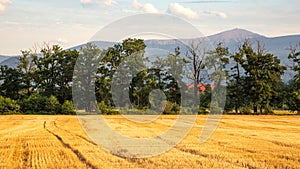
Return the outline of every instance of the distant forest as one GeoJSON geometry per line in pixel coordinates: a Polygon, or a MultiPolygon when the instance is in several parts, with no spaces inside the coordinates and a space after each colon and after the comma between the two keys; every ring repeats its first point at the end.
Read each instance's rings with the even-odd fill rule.
{"type": "MultiPolygon", "coordinates": [[[[215,46],[213,50],[208,51],[202,48],[202,42],[193,42],[187,46],[187,50],[183,51],[178,47],[166,57],[160,57],[151,63],[155,68],[147,68],[132,76],[129,88],[125,89],[129,94],[131,105],[122,105],[131,109],[146,110],[155,105],[148,96],[153,90],[158,89],[164,93],[166,98],[163,114],[179,114],[181,107],[181,91],[193,90],[191,97],[195,96],[199,98],[198,114],[208,114],[211,106],[212,93],[218,85],[226,86],[226,100],[224,113],[237,114],[273,114],[275,110],[285,110],[294,111],[300,114],[300,43],[290,48],[290,53],[287,57],[294,63],[292,69],[296,74],[288,83],[284,83],[281,78],[287,68],[280,63],[280,59],[265,50],[260,42],[253,44],[249,40],[245,40],[234,53],[230,53],[227,47],[220,43],[215,46]],[[190,83],[180,87],[174,76],[178,76],[188,73],[187,77],[190,83]],[[188,71],[183,66],[187,64],[192,65],[188,71]],[[217,82],[226,80],[226,85],[217,82]],[[209,68],[214,71],[207,71],[209,68]]],[[[33,49],[22,51],[17,68],[12,68],[5,66],[0,66],[0,114],[76,114],[74,108],[92,112],[97,108],[91,104],[73,105],[72,97],[80,97],[84,104],[89,99],[84,96],[72,96],[73,76],[75,64],[88,68],[95,64],[99,65],[93,74],[94,80],[89,79],[87,84],[94,83],[95,92],[98,107],[102,114],[120,114],[113,100],[112,88],[113,78],[122,63],[125,59],[128,65],[139,65],[152,60],[143,56],[146,46],[143,39],[129,39],[104,50],[94,45],[89,43],[79,50],[65,50],[57,45],[50,46],[46,45],[40,49],[33,49]],[[134,59],[127,59],[138,52],[134,59]]],[[[125,69],[135,69],[129,66],[125,69]]],[[[86,90],[83,86],[81,90],[86,90]]],[[[125,74],[129,72],[124,70],[125,74]]]]}

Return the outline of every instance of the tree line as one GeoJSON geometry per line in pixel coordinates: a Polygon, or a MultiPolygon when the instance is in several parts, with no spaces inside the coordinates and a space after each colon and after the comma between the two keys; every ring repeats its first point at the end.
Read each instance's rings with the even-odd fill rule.
{"type": "MultiPolygon", "coordinates": [[[[227,47],[220,43],[212,50],[206,50],[202,42],[193,42],[184,49],[176,48],[165,57],[158,57],[154,62],[144,56],[146,46],[143,39],[129,39],[106,49],[101,49],[92,44],[87,44],[79,50],[65,50],[57,45],[50,46],[46,45],[38,50],[24,50],[19,58],[19,64],[15,69],[5,65],[0,67],[0,114],[14,114],[18,113],[31,114],[75,114],[72,98],[72,92],[74,69],[76,63],[76,74],[85,78],[80,82],[86,86],[94,84],[94,90],[99,109],[104,114],[118,114],[117,106],[127,106],[129,112],[132,107],[143,111],[156,106],[160,110],[163,103],[157,103],[149,97],[155,89],[162,91],[166,97],[163,110],[163,114],[178,114],[180,110],[182,91],[194,90],[190,96],[199,98],[199,114],[208,113],[211,102],[211,96],[215,86],[221,85],[222,80],[226,80],[226,85],[222,84],[227,89],[225,109],[226,113],[247,114],[271,114],[275,110],[287,110],[300,112],[300,54],[299,45],[290,48],[290,53],[287,57],[294,63],[291,68],[295,73],[295,77],[285,84],[281,78],[287,67],[280,64],[280,59],[271,53],[265,51],[261,42],[252,43],[248,40],[244,41],[235,53],[230,53],[227,47]],[[113,81],[122,89],[118,92],[119,102],[114,101],[112,91],[113,81]],[[180,85],[177,79],[181,78],[184,73],[191,84],[185,85],[180,85]],[[148,69],[142,64],[150,61],[153,68],[148,69]],[[124,82],[124,76],[130,77],[130,81],[124,82]],[[126,100],[126,92],[129,96],[130,105],[126,100]],[[122,70],[122,75],[118,76],[118,70],[122,70]],[[97,66],[93,72],[91,68],[96,64],[97,66]],[[133,70],[138,71],[132,75],[133,70]],[[253,45],[257,45],[256,50],[253,45]]],[[[76,107],[90,112],[96,109],[92,105],[83,104],[76,107]]],[[[90,98],[79,96],[86,104],[90,98]]],[[[89,90],[83,86],[81,90],[89,90]]]]}

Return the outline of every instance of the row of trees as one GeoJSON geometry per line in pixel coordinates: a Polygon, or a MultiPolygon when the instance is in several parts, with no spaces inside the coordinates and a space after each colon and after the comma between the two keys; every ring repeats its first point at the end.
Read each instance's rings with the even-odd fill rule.
{"type": "MultiPolygon", "coordinates": [[[[196,98],[200,96],[200,105],[199,112],[204,113],[211,105],[211,97],[214,86],[223,86],[222,81],[227,80],[227,96],[225,108],[227,112],[260,114],[265,113],[271,113],[273,109],[295,110],[300,112],[300,65],[299,46],[291,48],[289,57],[294,64],[292,68],[297,74],[288,84],[282,82],[281,77],[287,67],[280,65],[280,60],[272,54],[265,52],[261,43],[257,41],[257,49],[246,39],[235,53],[230,53],[228,49],[220,43],[212,50],[207,50],[201,42],[188,45],[183,53],[179,47],[165,57],[160,57],[151,62],[152,69],[147,69],[143,63],[150,62],[149,58],[143,57],[146,46],[142,39],[125,39],[122,44],[117,44],[105,50],[101,50],[94,45],[88,44],[79,50],[64,50],[58,45],[43,47],[40,51],[34,50],[22,51],[22,55],[19,59],[19,64],[17,68],[10,68],[6,66],[0,66],[0,112],[15,112],[31,113],[35,112],[57,114],[74,114],[72,102],[72,89],[73,85],[81,86],[81,90],[87,93],[92,89],[95,94],[99,107],[103,113],[117,113],[114,107],[125,106],[144,110],[156,106],[162,106],[162,103],[154,103],[150,96],[156,88],[166,95],[166,101],[164,109],[164,114],[176,114],[180,110],[182,91],[194,90],[190,96],[196,98]],[[80,84],[73,84],[73,78],[77,78],[82,76],[80,84]],[[117,96],[112,93],[112,87],[118,87],[117,96]],[[184,85],[177,79],[184,79],[188,85],[184,85]],[[75,66],[76,73],[76,77],[73,76],[75,66]],[[209,83],[213,85],[198,85],[209,83]],[[92,88],[87,88],[83,86],[92,86],[92,88]],[[202,88],[199,94],[199,86],[202,88]],[[129,101],[126,100],[128,93],[129,101]],[[114,97],[118,97],[117,102],[114,97]]],[[[73,96],[84,103],[76,107],[88,111],[94,111],[92,100],[87,96],[73,96]]]]}
{"type": "Polygon", "coordinates": [[[19,64],[16,68],[12,68],[5,65],[0,67],[0,79],[1,83],[0,87],[1,97],[10,98],[2,106],[2,113],[7,114],[17,113],[38,114],[75,114],[75,112],[71,101],[72,97],[72,88],[71,84],[72,80],[74,65],[78,56],[79,52],[75,50],[63,50],[60,46],[56,45],[52,46],[45,45],[38,53],[34,50],[21,51],[22,55],[19,59],[19,64]],[[7,108],[5,105],[9,106],[10,102],[14,108],[7,108]]]}

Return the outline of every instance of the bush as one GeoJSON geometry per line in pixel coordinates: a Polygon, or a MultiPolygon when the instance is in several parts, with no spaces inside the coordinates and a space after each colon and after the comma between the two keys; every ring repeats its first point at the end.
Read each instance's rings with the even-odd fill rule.
{"type": "Polygon", "coordinates": [[[239,110],[240,114],[247,115],[252,114],[252,112],[250,108],[248,107],[241,107],[239,110]]]}
{"type": "Polygon", "coordinates": [[[275,113],[274,112],[271,108],[272,107],[267,107],[265,108],[263,113],[267,115],[271,115],[275,113]]]}
{"type": "Polygon", "coordinates": [[[60,105],[56,97],[53,96],[49,97],[44,96],[37,94],[32,94],[31,96],[21,101],[20,103],[22,111],[23,112],[26,114],[56,114],[59,112],[60,106],[60,105]]]}
{"type": "Polygon", "coordinates": [[[101,114],[107,114],[107,107],[104,101],[100,101],[102,102],[98,103],[98,107],[101,114]]]}
{"type": "Polygon", "coordinates": [[[0,114],[4,115],[13,114],[18,114],[22,113],[20,111],[20,105],[18,105],[16,101],[9,98],[5,98],[2,96],[0,96],[0,114]]]}
{"type": "Polygon", "coordinates": [[[209,113],[205,108],[201,108],[201,106],[198,111],[199,116],[200,115],[204,115],[209,113]]]}
{"type": "Polygon", "coordinates": [[[60,113],[62,114],[71,115],[75,115],[76,113],[74,106],[72,102],[73,101],[70,101],[66,100],[61,107],[60,113]]]}
{"type": "Polygon", "coordinates": [[[106,111],[106,114],[109,115],[118,115],[119,114],[119,110],[117,109],[112,108],[108,108],[106,111]]]}
{"type": "Polygon", "coordinates": [[[111,108],[106,105],[104,101],[100,101],[102,102],[98,103],[98,107],[101,114],[106,115],[115,115],[119,114],[119,110],[117,109],[111,108]]]}
{"type": "Polygon", "coordinates": [[[163,114],[170,115],[175,115],[180,113],[180,105],[177,104],[169,101],[167,101],[165,107],[164,112],[163,110],[163,114]]]}
{"type": "Polygon", "coordinates": [[[59,111],[61,105],[60,104],[58,100],[55,96],[50,96],[50,97],[46,99],[45,110],[49,112],[51,114],[57,114],[59,111]]]}

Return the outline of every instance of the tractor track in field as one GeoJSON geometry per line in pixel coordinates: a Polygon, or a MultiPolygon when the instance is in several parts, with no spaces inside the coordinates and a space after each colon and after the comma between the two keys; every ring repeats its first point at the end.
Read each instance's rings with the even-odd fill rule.
{"type": "Polygon", "coordinates": [[[56,122],[54,122],[54,127],[55,127],[60,130],[64,131],[70,134],[78,137],[93,145],[97,146],[98,145],[94,142],[85,137],[78,134],[74,133],[62,128],[57,126],[56,122]]]}
{"type": "Polygon", "coordinates": [[[92,164],[85,158],[81,152],[74,148],[69,144],[64,141],[59,135],[53,132],[46,127],[46,120],[44,123],[44,129],[57,138],[57,139],[63,146],[64,147],[72,151],[81,162],[86,165],[86,168],[95,169],[97,169],[97,167],[92,164]]]}
{"type": "MultiPolygon", "coordinates": [[[[47,129],[45,124],[44,123],[44,128],[53,135],[61,142],[63,146],[68,148],[72,150],[74,154],[78,157],[79,160],[85,164],[86,164],[87,168],[97,169],[95,168],[98,168],[94,166],[90,163],[88,163],[86,158],[77,150],[73,148],[67,143],[64,142],[61,137],[51,131],[47,129]]],[[[211,156],[209,154],[205,154],[198,151],[197,150],[180,148],[176,146],[174,148],[180,152],[194,155],[205,158],[208,158],[212,160],[218,160],[217,157],[211,156]]],[[[94,142],[83,136],[69,131],[58,126],[54,120],[53,126],[59,130],[61,130],[67,133],[80,138],[81,139],[89,143],[90,144],[97,146],[98,145],[94,142]]],[[[241,167],[243,168],[245,167],[250,169],[254,169],[258,168],[247,163],[243,163],[243,164],[225,159],[223,159],[224,162],[230,164],[231,164],[237,167],[241,167]]],[[[134,158],[132,159],[124,158],[120,156],[113,154],[112,155],[123,158],[124,159],[130,162],[136,162],[136,159],[134,158]]],[[[251,150],[243,150],[251,153],[256,153],[251,150]]],[[[158,139],[159,139],[167,143],[169,143],[167,141],[162,139],[159,136],[158,139]]],[[[233,149],[239,150],[241,150],[237,148],[235,148],[233,149]]],[[[277,143],[271,142],[275,144],[277,143]]],[[[266,140],[269,141],[271,140],[266,140]]],[[[138,164],[141,165],[143,164],[138,164]]]]}

